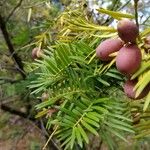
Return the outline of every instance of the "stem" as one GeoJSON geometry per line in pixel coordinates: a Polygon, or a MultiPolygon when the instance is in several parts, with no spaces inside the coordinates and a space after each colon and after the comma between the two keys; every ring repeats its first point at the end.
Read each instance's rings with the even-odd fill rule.
{"type": "Polygon", "coordinates": [[[20,57],[16,54],[12,43],[10,39],[9,34],[6,27],[6,22],[5,22],[3,17],[2,17],[0,13],[0,27],[6,43],[10,53],[13,59],[17,65],[17,68],[24,80],[26,76],[23,69],[23,65],[20,57]]]}
{"type": "Polygon", "coordinates": [[[42,150],[45,150],[48,144],[57,130],[58,128],[58,126],[56,126],[55,130],[53,132],[49,137],[45,145],[43,146],[42,150]]]}
{"type": "Polygon", "coordinates": [[[140,0],[134,0],[134,4],[135,16],[136,24],[138,27],[139,28],[138,15],[138,1],[140,0]]]}
{"type": "Polygon", "coordinates": [[[20,0],[19,2],[13,9],[6,19],[5,23],[6,22],[8,22],[8,21],[17,9],[19,7],[20,7],[23,1],[24,0],[20,0]]]}
{"type": "Polygon", "coordinates": [[[35,118],[33,117],[28,117],[29,114],[24,113],[13,108],[8,106],[9,105],[1,104],[1,109],[15,115],[17,115],[24,118],[27,118],[32,121],[35,121],[35,118]]]}

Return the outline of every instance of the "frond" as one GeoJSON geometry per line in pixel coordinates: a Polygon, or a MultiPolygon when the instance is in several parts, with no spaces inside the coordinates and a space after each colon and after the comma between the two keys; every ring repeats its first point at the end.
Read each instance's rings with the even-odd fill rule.
{"type": "Polygon", "coordinates": [[[125,107],[127,104],[120,102],[115,101],[114,99],[106,98],[102,98],[96,99],[91,101],[90,99],[81,98],[81,99],[74,100],[70,102],[69,100],[65,107],[60,107],[60,109],[61,115],[58,116],[59,128],[56,134],[58,138],[62,144],[61,146],[66,148],[63,149],[72,149],[76,143],[80,145],[81,149],[83,146],[84,142],[88,144],[89,142],[89,137],[88,135],[92,133],[93,134],[98,137],[102,134],[105,134],[101,137],[105,136],[108,137],[107,132],[106,134],[102,131],[107,131],[112,134],[126,141],[126,140],[123,136],[122,131],[124,131],[134,133],[134,132],[131,125],[131,119],[128,119],[128,117],[124,115],[127,110],[125,107]],[[68,105],[72,106],[68,109],[66,109],[67,105],[68,105]],[[116,106],[114,111],[114,105],[116,106]]]}

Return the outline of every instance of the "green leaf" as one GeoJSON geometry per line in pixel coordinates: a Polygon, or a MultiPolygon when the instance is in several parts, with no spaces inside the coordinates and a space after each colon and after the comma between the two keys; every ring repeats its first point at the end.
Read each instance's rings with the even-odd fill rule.
{"type": "Polygon", "coordinates": [[[98,128],[101,126],[95,121],[86,117],[84,117],[83,120],[88,123],[98,128]]]}
{"type": "Polygon", "coordinates": [[[88,107],[91,103],[91,101],[87,99],[82,97],[81,100],[84,104],[85,105],[88,107]]]}
{"type": "Polygon", "coordinates": [[[57,136],[60,142],[61,141],[62,141],[68,137],[72,136],[71,135],[72,130],[71,129],[67,129],[69,130],[66,130],[62,132],[60,130],[61,133],[58,134],[57,132],[58,136],[57,136]]]}
{"type": "Polygon", "coordinates": [[[134,131],[128,128],[114,123],[115,124],[111,123],[105,122],[108,126],[114,128],[126,131],[132,133],[134,133],[134,131]]]}
{"type": "Polygon", "coordinates": [[[83,145],[81,135],[79,129],[75,127],[75,130],[77,141],[81,148],[83,147],[83,145]]]}
{"type": "Polygon", "coordinates": [[[73,122],[76,122],[76,119],[74,117],[67,115],[65,115],[65,119],[67,119],[73,122]]]}
{"type": "Polygon", "coordinates": [[[101,119],[99,118],[103,118],[101,117],[103,116],[98,113],[93,111],[94,112],[88,112],[87,114],[87,118],[88,116],[91,120],[92,119],[96,121],[99,121],[101,119]]]}
{"type": "Polygon", "coordinates": [[[74,103],[82,109],[84,110],[88,107],[82,103],[78,100],[74,101],[74,103]]]}
{"type": "Polygon", "coordinates": [[[72,135],[71,136],[70,147],[72,150],[75,142],[75,136],[76,138],[75,133],[75,128],[73,128],[72,135]]]}
{"type": "Polygon", "coordinates": [[[150,91],[145,101],[143,109],[144,113],[146,111],[149,105],[150,101],[150,91]]]}
{"type": "Polygon", "coordinates": [[[108,98],[102,98],[94,100],[93,104],[104,103],[109,101],[107,100],[111,100],[108,98]]]}
{"type": "Polygon", "coordinates": [[[123,80],[119,75],[112,73],[108,72],[104,75],[106,75],[119,80],[123,80]]]}
{"type": "Polygon", "coordinates": [[[107,112],[109,111],[101,106],[94,106],[90,107],[92,108],[99,111],[100,112],[106,114],[104,113],[109,113],[107,112]]]}
{"type": "Polygon", "coordinates": [[[63,119],[63,123],[65,123],[71,126],[75,125],[73,124],[75,123],[65,118],[63,119]]]}
{"type": "Polygon", "coordinates": [[[143,32],[140,33],[140,36],[143,36],[141,37],[145,36],[150,33],[150,28],[146,28],[143,32]]]}
{"type": "Polygon", "coordinates": [[[110,86],[110,84],[106,81],[100,78],[97,78],[97,80],[106,86],[110,86]]]}
{"type": "Polygon", "coordinates": [[[116,130],[109,128],[106,129],[111,132],[113,134],[117,136],[121,139],[125,141],[125,142],[129,142],[119,133],[120,131],[117,132],[116,130]]]}
{"type": "Polygon", "coordinates": [[[150,61],[146,62],[144,61],[142,61],[140,68],[139,67],[138,71],[135,71],[137,72],[133,75],[131,79],[134,79],[144,72],[146,70],[150,68],[150,61]]]}
{"type": "Polygon", "coordinates": [[[117,119],[111,118],[110,117],[108,122],[120,125],[125,127],[133,129],[131,128],[133,127],[129,124],[125,122],[121,121],[117,119]]]}
{"type": "Polygon", "coordinates": [[[71,111],[75,114],[76,114],[77,117],[81,116],[83,114],[81,113],[76,109],[74,109],[71,111]]]}
{"type": "Polygon", "coordinates": [[[125,117],[122,115],[110,113],[107,114],[110,116],[115,117],[119,119],[119,118],[124,120],[132,122],[132,120],[126,117],[125,117]]]}
{"type": "Polygon", "coordinates": [[[101,8],[96,10],[98,11],[98,12],[106,14],[118,20],[120,20],[122,18],[129,18],[134,19],[134,15],[129,14],[125,13],[127,14],[115,11],[111,11],[106,9],[101,8]]]}
{"type": "Polygon", "coordinates": [[[99,136],[99,135],[95,129],[84,121],[82,119],[81,121],[82,125],[88,130],[97,136],[99,136]]]}
{"type": "Polygon", "coordinates": [[[70,146],[69,140],[70,141],[71,140],[71,136],[70,136],[67,138],[66,139],[61,145],[61,147],[62,147],[68,143],[69,143],[70,146]]]}
{"type": "Polygon", "coordinates": [[[86,133],[80,125],[78,124],[77,126],[79,132],[80,130],[80,133],[85,141],[86,141],[87,145],[89,143],[89,139],[86,133]]]}
{"type": "Polygon", "coordinates": [[[146,72],[143,77],[140,81],[139,80],[135,87],[134,87],[134,90],[136,90],[136,97],[138,97],[142,91],[144,90],[145,87],[146,87],[149,83],[150,82],[150,71],[146,72]],[[137,89],[137,90],[136,89],[137,89]]]}
{"type": "Polygon", "coordinates": [[[70,115],[75,118],[78,119],[78,118],[72,111],[65,108],[60,108],[60,110],[64,112],[69,115],[70,115]]]}

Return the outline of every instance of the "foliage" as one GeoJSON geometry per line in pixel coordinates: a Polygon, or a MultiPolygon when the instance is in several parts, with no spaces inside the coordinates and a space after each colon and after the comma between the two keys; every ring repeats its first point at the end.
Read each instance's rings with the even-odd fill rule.
{"type": "MultiPolygon", "coordinates": [[[[114,142],[114,135],[126,141],[124,131],[134,133],[131,122],[131,117],[130,110],[134,110],[134,107],[130,107],[123,97],[124,96],[118,97],[113,96],[108,92],[116,88],[120,91],[123,79],[124,80],[122,76],[114,67],[115,58],[108,64],[101,62],[95,58],[95,48],[103,38],[114,37],[116,36],[116,31],[114,28],[102,25],[97,25],[92,18],[82,13],[86,9],[81,7],[73,10],[67,9],[57,18],[58,32],[56,36],[57,40],[52,46],[48,46],[44,52],[42,59],[38,60],[34,63],[38,71],[37,76],[37,80],[33,81],[30,87],[33,91],[32,93],[40,95],[47,90],[49,94],[49,98],[36,106],[39,111],[37,118],[50,113],[50,116],[47,123],[47,127],[50,128],[54,127],[54,134],[60,142],[61,147],[65,149],[72,149],[79,145],[82,149],[86,142],[88,145],[90,141],[89,139],[91,133],[104,141],[109,145],[110,149],[114,149],[116,145],[114,142]]],[[[149,82],[149,59],[147,59],[148,56],[143,49],[143,64],[140,69],[133,75],[133,79],[139,76],[139,81],[136,86],[138,96],[149,82]]],[[[119,12],[115,12],[103,9],[97,11],[108,14],[117,19],[124,18],[133,18],[132,15],[119,12]]],[[[149,94],[146,101],[145,100],[144,110],[148,109],[149,94]]],[[[133,127],[136,127],[138,132],[136,138],[146,134],[139,133],[139,125],[133,127]]],[[[143,40],[138,43],[141,49],[144,42],[143,40]]],[[[147,129],[142,124],[143,130],[147,129]]],[[[139,102],[140,106],[141,102],[139,102]]]]}
{"type": "MultiPolygon", "coordinates": [[[[53,131],[49,140],[55,136],[60,146],[65,149],[74,149],[78,148],[85,149],[86,145],[92,143],[90,137],[95,136],[100,142],[104,142],[108,145],[110,149],[116,149],[118,140],[123,140],[127,142],[126,136],[129,135],[136,138],[142,138],[150,135],[149,124],[150,94],[144,99],[135,102],[126,98],[122,92],[122,85],[125,79],[116,69],[115,64],[115,59],[116,53],[113,54],[114,59],[108,63],[102,62],[95,57],[95,49],[100,42],[107,38],[113,38],[118,36],[115,27],[115,19],[128,18],[134,19],[133,10],[130,10],[131,14],[119,11],[126,6],[127,8],[130,1],[124,3],[114,0],[108,6],[109,9],[98,8],[96,14],[91,11],[87,2],[83,1],[79,1],[79,5],[74,1],[63,2],[64,7],[56,4],[38,0],[39,1],[23,1],[24,5],[20,8],[19,12],[24,14],[26,18],[18,17],[17,13],[9,19],[8,29],[12,34],[12,41],[21,57],[24,61],[24,68],[28,76],[25,81],[20,82],[20,84],[14,84],[17,91],[24,85],[21,93],[30,93],[43,101],[35,106],[38,112],[37,117],[47,118],[47,130],[53,131]],[[38,59],[31,64],[29,53],[33,47],[40,47],[43,53],[42,58],[38,59]],[[135,123],[136,115],[140,113],[140,121],[135,123]],[[42,99],[43,93],[48,93],[48,99],[42,99]],[[22,18],[21,23],[15,26],[20,18],[22,18]],[[28,91],[24,92],[27,86],[30,87],[28,91]],[[63,12],[57,10],[64,8],[63,12]]],[[[138,45],[141,49],[143,58],[141,68],[131,78],[138,78],[138,82],[135,88],[137,97],[150,82],[150,73],[149,69],[150,65],[150,55],[145,51],[144,40],[150,32],[148,28],[142,26],[140,35],[137,41],[138,45]]],[[[145,24],[150,21],[148,20],[140,20],[140,24],[145,24]]],[[[10,8],[13,1],[4,7],[10,8]]],[[[4,76],[8,73],[3,72],[4,76]]]]}

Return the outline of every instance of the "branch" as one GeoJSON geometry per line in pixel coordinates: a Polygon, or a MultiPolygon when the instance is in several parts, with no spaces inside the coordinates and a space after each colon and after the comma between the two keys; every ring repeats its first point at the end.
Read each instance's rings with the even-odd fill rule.
{"type": "Polygon", "coordinates": [[[1,15],[0,13],[0,27],[6,43],[10,53],[13,59],[17,65],[17,68],[20,73],[24,79],[26,77],[25,73],[23,69],[23,65],[21,60],[19,56],[16,54],[12,43],[11,42],[9,35],[9,34],[6,27],[6,23],[1,15]]]}
{"type": "Polygon", "coordinates": [[[138,7],[138,1],[140,0],[134,0],[134,4],[135,16],[136,24],[138,27],[139,28],[138,15],[138,9],[137,11],[138,7]]]}
{"type": "Polygon", "coordinates": [[[10,18],[14,13],[18,7],[20,7],[23,1],[24,0],[20,0],[19,2],[14,8],[11,12],[6,19],[5,23],[6,22],[7,23],[10,18]]]}
{"type": "Polygon", "coordinates": [[[19,80],[12,79],[10,78],[6,78],[0,77],[0,82],[1,80],[5,82],[3,83],[11,83],[11,84],[21,81],[19,80]]]}
{"type": "MultiPolygon", "coordinates": [[[[41,128],[40,125],[37,125],[36,124],[36,120],[34,117],[29,116],[28,112],[27,114],[19,111],[13,108],[8,106],[9,105],[1,104],[0,106],[2,110],[6,111],[10,113],[21,117],[27,119],[33,123],[35,125],[36,125],[36,126],[39,130],[40,129],[41,132],[41,128]]],[[[59,150],[56,143],[52,140],[54,139],[52,139],[51,138],[50,143],[46,143],[49,144],[49,147],[55,150],[59,150]]],[[[47,139],[49,135],[48,135],[44,133],[44,135],[47,139]]],[[[39,122],[37,123],[39,124],[39,122]]]]}
{"type": "Polygon", "coordinates": [[[35,121],[35,118],[33,117],[28,117],[28,114],[22,112],[15,109],[4,104],[1,104],[1,109],[15,115],[17,115],[24,118],[28,118],[30,120],[35,121]]]}

